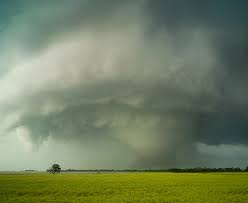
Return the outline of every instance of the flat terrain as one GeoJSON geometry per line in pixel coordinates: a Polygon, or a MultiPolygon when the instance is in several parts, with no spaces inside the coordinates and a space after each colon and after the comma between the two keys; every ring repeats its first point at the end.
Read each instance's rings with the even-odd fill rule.
{"type": "Polygon", "coordinates": [[[195,202],[199,203],[202,202],[206,203],[223,202],[230,203],[241,202],[248,203],[248,173],[210,173],[198,174],[176,173],[114,173],[92,174],[63,174],[53,175],[52,174],[0,174],[0,202],[60,202],[166,202],[195,202]]]}

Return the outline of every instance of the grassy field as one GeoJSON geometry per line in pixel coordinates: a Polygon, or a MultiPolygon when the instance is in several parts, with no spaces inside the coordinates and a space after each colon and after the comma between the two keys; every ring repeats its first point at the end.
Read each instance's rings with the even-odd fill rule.
{"type": "Polygon", "coordinates": [[[165,202],[195,202],[199,203],[202,202],[206,203],[223,202],[229,203],[242,202],[248,202],[248,173],[208,173],[204,174],[150,173],[116,173],[108,174],[61,174],[57,175],[43,174],[5,174],[0,175],[0,202],[60,202],[165,202]]]}

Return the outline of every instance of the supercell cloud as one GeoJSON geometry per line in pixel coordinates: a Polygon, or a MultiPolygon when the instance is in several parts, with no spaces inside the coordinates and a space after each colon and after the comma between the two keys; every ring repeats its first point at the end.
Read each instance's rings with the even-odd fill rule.
{"type": "MultiPolygon", "coordinates": [[[[20,144],[26,151],[20,158],[27,161],[11,167],[24,168],[39,159],[44,165],[32,165],[38,168],[46,167],[45,163],[59,161],[65,167],[92,168],[158,168],[200,166],[228,166],[237,165],[244,166],[248,160],[245,155],[248,150],[248,111],[248,74],[247,65],[248,44],[247,5],[246,1],[215,1],[201,2],[193,0],[183,2],[179,1],[155,1],[147,0],[127,1],[109,0],[102,2],[94,0],[54,1],[39,2],[25,1],[13,1],[13,4],[1,2],[0,9],[0,116],[1,120],[0,133],[1,153],[20,144]]],[[[15,151],[0,160],[5,164],[16,161],[15,151]]]]}

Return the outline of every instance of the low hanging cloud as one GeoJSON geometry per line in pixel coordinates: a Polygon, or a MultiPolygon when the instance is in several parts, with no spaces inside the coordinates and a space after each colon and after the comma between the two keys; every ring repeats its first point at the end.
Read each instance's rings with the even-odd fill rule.
{"type": "MultiPolygon", "coordinates": [[[[245,124],[248,120],[247,113],[242,110],[248,106],[248,98],[245,93],[247,73],[243,67],[247,67],[247,61],[233,51],[240,53],[247,49],[247,39],[241,35],[248,30],[243,26],[242,14],[235,14],[234,18],[239,24],[228,22],[222,18],[225,9],[230,9],[231,5],[219,7],[212,2],[207,5],[206,12],[200,3],[191,0],[188,8],[183,2],[183,6],[177,2],[163,1],[129,1],[123,2],[110,0],[102,4],[98,1],[46,2],[42,4],[26,2],[20,5],[16,12],[16,17],[12,17],[3,33],[1,48],[6,50],[0,66],[4,68],[0,76],[0,117],[2,121],[0,128],[1,136],[14,132],[27,149],[39,148],[51,139],[56,142],[67,141],[69,147],[73,143],[79,154],[83,148],[88,150],[88,156],[99,154],[106,150],[109,157],[107,167],[115,167],[120,157],[114,155],[119,149],[123,155],[124,167],[162,167],[189,166],[201,164],[201,152],[205,150],[207,144],[225,144],[238,145],[247,143],[246,133],[248,129],[245,124]],[[208,11],[219,12],[220,17],[215,21],[208,15],[208,11]],[[203,9],[202,14],[196,21],[198,7],[203,9]],[[176,11],[173,16],[170,12],[171,8],[176,11]],[[235,32],[231,29],[234,24],[237,28],[235,32]],[[219,24],[224,26],[223,30],[218,29],[219,24]],[[160,7],[166,9],[161,12],[160,7]]],[[[92,167],[98,161],[96,157],[92,162],[92,167]]]]}

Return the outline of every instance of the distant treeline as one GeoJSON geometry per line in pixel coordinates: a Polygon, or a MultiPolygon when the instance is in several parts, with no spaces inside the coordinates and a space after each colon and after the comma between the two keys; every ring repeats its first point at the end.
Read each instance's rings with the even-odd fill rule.
{"type": "Polygon", "coordinates": [[[185,173],[192,173],[211,172],[248,172],[248,166],[247,168],[243,170],[238,167],[234,168],[235,167],[229,168],[210,168],[202,167],[198,167],[196,168],[180,168],[162,169],[122,169],[123,170],[108,169],[82,170],[72,169],[62,170],[62,172],[90,172],[97,173],[106,172],[104,173],[111,172],[109,173],[114,172],[166,172],[185,173]]]}
{"type": "Polygon", "coordinates": [[[168,169],[169,172],[187,172],[192,173],[196,172],[194,173],[205,172],[238,172],[247,171],[247,169],[243,170],[238,167],[237,168],[231,167],[233,168],[204,168],[198,167],[200,168],[188,168],[184,169],[178,168],[168,169]]]}

